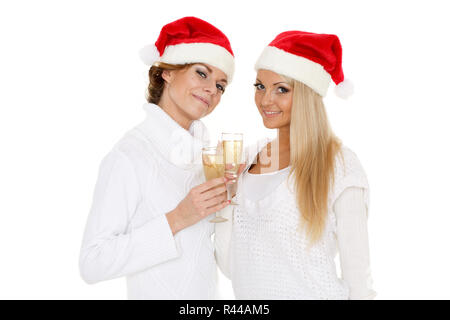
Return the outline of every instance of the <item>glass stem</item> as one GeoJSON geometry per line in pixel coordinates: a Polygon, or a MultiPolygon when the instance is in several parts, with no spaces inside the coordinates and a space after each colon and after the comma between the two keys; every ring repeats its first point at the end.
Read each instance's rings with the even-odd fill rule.
{"type": "Polygon", "coordinates": [[[230,201],[232,200],[232,190],[233,184],[228,184],[226,185],[227,193],[227,200],[230,201]]]}

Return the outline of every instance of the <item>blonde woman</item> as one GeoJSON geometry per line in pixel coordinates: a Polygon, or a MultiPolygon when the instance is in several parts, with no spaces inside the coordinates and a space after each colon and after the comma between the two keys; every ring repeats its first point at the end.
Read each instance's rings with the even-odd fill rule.
{"type": "Polygon", "coordinates": [[[151,67],[149,71],[148,102],[143,106],[148,115],[143,122],[128,132],[114,147],[101,163],[92,206],[87,223],[80,255],[80,273],[87,284],[127,276],[128,299],[213,299],[216,295],[216,266],[211,238],[214,228],[207,217],[228,205],[224,177],[205,182],[201,162],[201,149],[207,138],[207,133],[200,119],[213,111],[220,101],[227,85],[231,80],[234,68],[234,57],[227,37],[219,30],[203,20],[193,17],[186,17],[164,25],[155,44],[142,52],[142,57],[151,67]]]}
{"type": "Polygon", "coordinates": [[[367,223],[369,188],[365,173],[356,155],[339,141],[330,128],[322,99],[325,95],[331,79],[337,84],[336,90],[343,98],[347,94],[341,64],[341,46],[337,36],[296,31],[280,33],[265,49],[256,63],[255,102],[266,128],[277,129],[278,134],[276,140],[259,143],[254,151],[249,151],[249,165],[240,177],[236,198],[237,205],[232,212],[229,207],[225,210],[233,224],[216,225],[216,256],[222,270],[232,281],[236,299],[373,299],[376,293],[371,288],[367,223]],[[342,277],[338,277],[334,257],[339,252],[342,277]]]}

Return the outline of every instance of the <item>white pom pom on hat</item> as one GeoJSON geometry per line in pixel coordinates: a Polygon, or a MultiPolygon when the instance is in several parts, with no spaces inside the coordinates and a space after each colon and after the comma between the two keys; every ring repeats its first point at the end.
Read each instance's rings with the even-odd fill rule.
{"type": "Polygon", "coordinates": [[[140,49],[139,54],[140,57],[143,63],[147,65],[147,66],[151,66],[156,62],[160,60],[160,57],[159,52],[157,48],[154,44],[150,44],[140,49]]]}
{"type": "Polygon", "coordinates": [[[354,86],[351,80],[350,80],[346,78],[346,79],[335,86],[334,91],[335,91],[335,95],[343,99],[347,99],[348,98],[353,94],[354,90],[354,86]]]}

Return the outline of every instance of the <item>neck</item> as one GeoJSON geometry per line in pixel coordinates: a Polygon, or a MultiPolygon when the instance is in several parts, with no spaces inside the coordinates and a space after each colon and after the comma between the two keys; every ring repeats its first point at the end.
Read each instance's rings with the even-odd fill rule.
{"type": "Polygon", "coordinates": [[[278,170],[284,168],[288,166],[290,162],[290,129],[288,125],[287,127],[279,128],[277,131],[277,138],[267,145],[267,153],[263,153],[260,159],[262,163],[268,163],[266,164],[261,164],[262,167],[270,167],[270,170],[278,170]],[[266,161],[265,158],[266,157],[270,158],[270,160],[266,161]]]}
{"type": "Polygon", "coordinates": [[[277,138],[276,138],[279,148],[279,152],[280,154],[289,153],[290,149],[290,125],[277,129],[277,138]]]}
{"type": "Polygon", "coordinates": [[[190,127],[193,121],[193,120],[189,119],[189,118],[181,108],[172,100],[168,94],[168,90],[166,89],[165,89],[158,104],[170,117],[182,127],[188,131],[190,127]]]}

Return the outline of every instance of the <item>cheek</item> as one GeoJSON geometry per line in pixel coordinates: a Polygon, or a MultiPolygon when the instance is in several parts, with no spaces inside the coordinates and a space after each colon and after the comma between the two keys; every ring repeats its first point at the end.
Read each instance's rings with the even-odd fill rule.
{"type": "Polygon", "coordinates": [[[262,96],[260,92],[255,92],[254,100],[256,105],[258,108],[259,109],[260,109],[261,99],[262,101],[262,96]]]}
{"type": "Polygon", "coordinates": [[[171,85],[171,89],[173,97],[179,100],[180,99],[182,99],[186,90],[186,88],[188,88],[186,81],[183,81],[182,77],[178,77],[171,85]]]}
{"type": "Polygon", "coordinates": [[[202,87],[202,79],[198,76],[194,74],[193,74],[188,78],[186,80],[186,84],[187,82],[190,89],[194,89],[202,87]]]}
{"type": "Polygon", "coordinates": [[[292,105],[292,95],[288,95],[290,96],[283,96],[278,102],[278,106],[285,114],[290,116],[292,105]]]}
{"type": "Polygon", "coordinates": [[[195,77],[191,75],[186,75],[184,76],[179,78],[177,84],[179,88],[179,93],[185,96],[189,95],[193,88],[195,88],[197,85],[195,77]]]}
{"type": "Polygon", "coordinates": [[[212,102],[210,107],[211,111],[210,112],[215,109],[220,102],[221,98],[221,94],[218,94],[214,96],[211,102],[212,102]]]}

